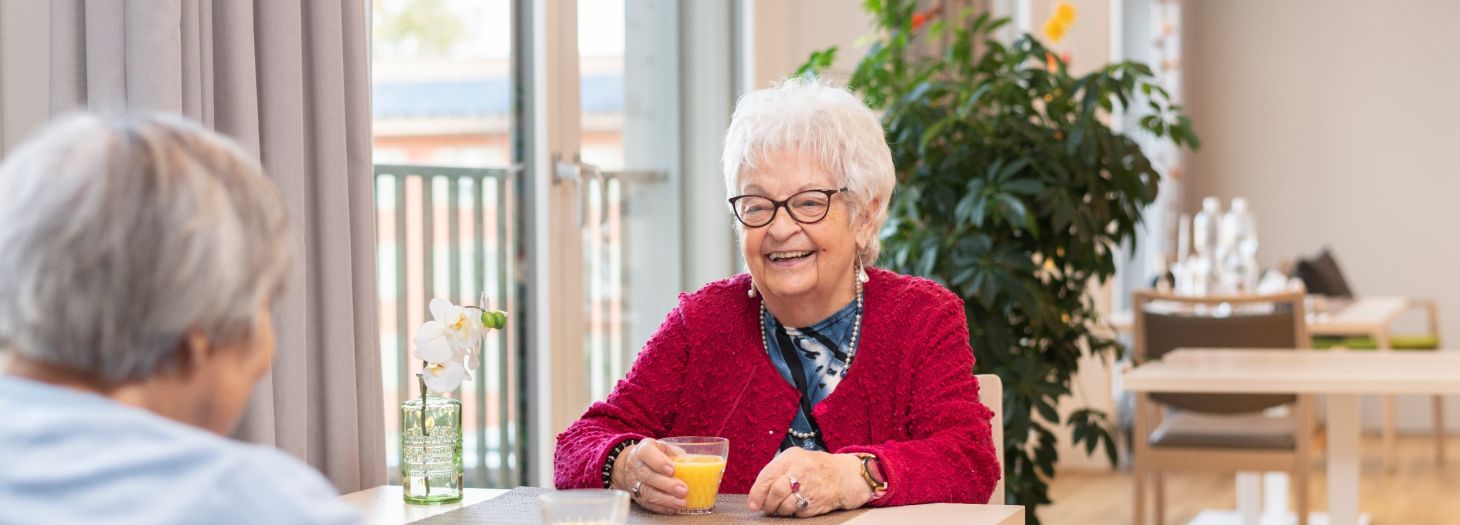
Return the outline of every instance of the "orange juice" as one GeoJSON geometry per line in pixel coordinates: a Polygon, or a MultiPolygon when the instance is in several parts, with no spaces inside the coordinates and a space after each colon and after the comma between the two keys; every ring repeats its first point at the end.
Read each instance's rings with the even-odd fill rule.
{"type": "Polygon", "coordinates": [[[726,459],[721,456],[697,454],[685,454],[673,458],[674,468],[674,477],[685,482],[689,488],[685,498],[687,511],[708,511],[714,508],[719,487],[726,464],[726,459]]]}

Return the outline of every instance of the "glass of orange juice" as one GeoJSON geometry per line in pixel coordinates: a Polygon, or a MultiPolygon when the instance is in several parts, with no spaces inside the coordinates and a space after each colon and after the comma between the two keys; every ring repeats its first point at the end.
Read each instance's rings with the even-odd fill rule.
{"type": "Polygon", "coordinates": [[[708,514],[713,512],[719,487],[728,459],[728,439],[719,437],[672,437],[660,440],[673,449],[674,477],[685,482],[689,488],[685,498],[686,506],[679,514],[708,514]]]}

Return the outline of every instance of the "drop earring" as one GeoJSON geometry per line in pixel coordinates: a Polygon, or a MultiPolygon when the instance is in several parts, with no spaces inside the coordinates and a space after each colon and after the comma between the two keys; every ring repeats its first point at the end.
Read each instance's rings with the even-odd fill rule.
{"type": "Polygon", "coordinates": [[[750,298],[755,298],[757,294],[755,283],[752,277],[751,279],[749,288],[746,295],[750,298]]]}
{"type": "Polygon", "coordinates": [[[861,262],[859,261],[856,266],[856,277],[857,281],[861,283],[865,283],[869,282],[870,278],[861,262]]]}

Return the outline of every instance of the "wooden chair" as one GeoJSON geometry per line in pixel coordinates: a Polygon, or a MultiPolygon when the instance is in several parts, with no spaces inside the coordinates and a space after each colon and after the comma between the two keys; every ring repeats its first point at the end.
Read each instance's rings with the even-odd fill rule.
{"type": "MultiPolygon", "coordinates": [[[[1164,523],[1165,499],[1162,473],[1171,470],[1261,471],[1289,471],[1299,525],[1306,525],[1309,508],[1309,456],[1314,427],[1313,399],[1303,395],[1165,394],[1153,393],[1136,395],[1133,444],[1134,488],[1133,524],[1146,524],[1147,483],[1154,489],[1155,525],[1164,523]],[[1268,415],[1277,407],[1288,407],[1288,413],[1280,416],[1268,415]]],[[[1192,298],[1137,291],[1133,303],[1135,350],[1132,358],[1138,363],[1159,358],[1177,348],[1308,348],[1303,293],[1254,296],[1192,298]]]]}
{"type": "Polygon", "coordinates": [[[1003,454],[1002,389],[1002,383],[999,376],[991,374],[976,375],[979,387],[979,401],[994,412],[991,420],[992,438],[999,467],[1000,479],[996,485],[988,503],[995,505],[1002,505],[1005,501],[1005,492],[1003,454]]]}
{"type": "MultiPolygon", "coordinates": [[[[1398,351],[1437,351],[1442,347],[1439,330],[1439,318],[1436,303],[1428,299],[1411,299],[1408,307],[1423,310],[1428,318],[1428,333],[1388,335],[1386,345],[1373,337],[1352,337],[1314,336],[1312,344],[1313,349],[1341,348],[1351,350],[1369,350],[1390,349],[1398,351]]],[[[1355,293],[1332,253],[1325,247],[1319,254],[1311,258],[1302,258],[1294,263],[1291,274],[1303,281],[1309,293],[1352,300],[1355,293]]],[[[1444,396],[1434,395],[1431,399],[1437,465],[1445,464],[1445,448],[1446,432],[1444,420],[1444,396]]],[[[1392,445],[1387,436],[1394,436],[1396,424],[1396,409],[1393,395],[1384,395],[1383,400],[1382,417],[1387,448],[1392,445]]],[[[1391,461],[1392,449],[1386,449],[1386,468],[1392,469],[1396,467],[1391,461]]]]}

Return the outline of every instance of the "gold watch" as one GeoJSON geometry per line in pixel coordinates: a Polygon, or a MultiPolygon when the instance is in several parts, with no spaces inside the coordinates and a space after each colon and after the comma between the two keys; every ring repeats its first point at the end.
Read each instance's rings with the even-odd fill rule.
{"type": "Polygon", "coordinates": [[[861,474],[864,480],[867,484],[872,492],[871,500],[876,500],[886,495],[888,484],[885,476],[881,468],[880,461],[875,455],[867,453],[857,453],[856,455],[861,461],[861,474]]]}

